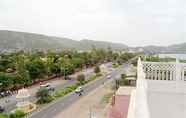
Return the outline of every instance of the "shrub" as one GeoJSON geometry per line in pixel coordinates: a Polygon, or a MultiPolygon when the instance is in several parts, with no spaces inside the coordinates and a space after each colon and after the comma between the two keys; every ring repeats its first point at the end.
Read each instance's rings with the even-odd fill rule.
{"type": "Polygon", "coordinates": [[[62,97],[75,90],[78,86],[77,84],[73,84],[75,85],[70,85],[65,88],[61,90],[58,90],[58,91],[54,93],[54,97],[58,98],[56,97],[62,97]]]}
{"type": "Polygon", "coordinates": [[[37,104],[44,104],[49,103],[55,99],[51,96],[45,96],[47,97],[40,98],[37,102],[37,104]]]}
{"type": "Polygon", "coordinates": [[[102,76],[102,73],[97,73],[96,75],[97,77],[102,76]]]}
{"type": "Polygon", "coordinates": [[[25,118],[23,117],[27,114],[25,113],[24,112],[20,110],[16,110],[15,112],[10,114],[9,118],[25,118]]]}
{"type": "Polygon", "coordinates": [[[0,118],[7,118],[9,117],[5,114],[1,113],[0,116],[0,118]]]}
{"type": "Polygon", "coordinates": [[[113,68],[117,68],[119,65],[115,63],[113,63],[112,66],[113,68]]]}
{"type": "Polygon", "coordinates": [[[121,78],[124,79],[126,79],[127,75],[125,74],[121,74],[121,78]]]}
{"type": "Polygon", "coordinates": [[[91,75],[93,76],[90,76],[88,80],[92,81],[96,79],[98,77],[95,75],[91,75]]]}
{"type": "Polygon", "coordinates": [[[97,65],[94,70],[94,71],[96,74],[101,72],[100,67],[97,65]]]}
{"type": "Polygon", "coordinates": [[[43,104],[51,102],[53,99],[54,98],[50,95],[48,90],[46,89],[39,89],[39,90],[36,94],[37,98],[38,98],[40,99],[36,102],[39,104],[43,104]]]}
{"type": "Polygon", "coordinates": [[[83,74],[79,74],[81,75],[78,75],[77,79],[81,86],[82,85],[86,83],[84,83],[85,81],[85,75],[83,74]]]}

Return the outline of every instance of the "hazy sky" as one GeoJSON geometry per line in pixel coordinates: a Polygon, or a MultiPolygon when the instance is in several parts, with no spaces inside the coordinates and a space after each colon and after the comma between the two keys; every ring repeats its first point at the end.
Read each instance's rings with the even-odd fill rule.
{"type": "Polygon", "coordinates": [[[0,0],[0,29],[4,30],[4,29],[38,33],[40,33],[54,36],[67,37],[76,40],[86,39],[119,42],[126,44],[130,46],[155,45],[167,45],[177,43],[186,42],[186,27],[186,4],[185,0],[0,0]]]}

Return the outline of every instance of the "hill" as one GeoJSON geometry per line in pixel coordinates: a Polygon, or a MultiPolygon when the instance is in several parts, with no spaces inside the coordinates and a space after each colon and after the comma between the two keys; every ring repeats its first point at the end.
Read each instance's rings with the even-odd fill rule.
{"type": "Polygon", "coordinates": [[[0,51],[7,52],[7,51],[24,50],[32,50],[36,49],[45,50],[50,49],[54,50],[61,49],[72,49],[85,50],[89,50],[91,49],[93,45],[97,48],[106,48],[110,47],[115,50],[128,48],[127,47],[127,46],[123,44],[114,43],[108,42],[99,41],[85,40],[77,41],[70,39],[44,35],[40,34],[31,33],[21,32],[12,31],[0,30],[0,51]]]}
{"type": "Polygon", "coordinates": [[[182,44],[178,44],[166,46],[150,46],[140,47],[143,48],[144,52],[149,53],[175,53],[186,54],[186,43],[180,43],[182,44]]]}

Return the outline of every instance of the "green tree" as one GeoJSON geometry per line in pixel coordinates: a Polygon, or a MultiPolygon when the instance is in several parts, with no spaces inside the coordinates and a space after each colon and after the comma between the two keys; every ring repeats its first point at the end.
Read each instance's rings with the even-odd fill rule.
{"type": "Polygon", "coordinates": [[[27,63],[26,68],[29,72],[29,74],[32,80],[40,78],[43,78],[46,73],[46,67],[44,63],[41,59],[36,59],[31,62],[27,63]]]}
{"type": "Polygon", "coordinates": [[[19,84],[23,86],[27,85],[31,83],[29,72],[26,70],[25,61],[25,57],[23,56],[19,56],[16,61],[16,74],[19,84]]]}
{"type": "Polygon", "coordinates": [[[1,85],[0,86],[1,90],[8,90],[12,88],[13,88],[13,76],[12,75],[1,72],[0,75],[0,81],[1,85]]]}

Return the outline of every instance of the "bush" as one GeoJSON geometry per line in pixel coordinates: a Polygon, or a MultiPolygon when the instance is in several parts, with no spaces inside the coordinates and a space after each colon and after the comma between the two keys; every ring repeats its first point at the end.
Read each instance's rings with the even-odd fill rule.
{"type": "Polygon", "coordinates": [[[117,68],[119,65],[115,63],[113,63],[112,66],[113,68],[117,68]]]}
{"type": "Polygon", "coordinates": [[[0,116],[0,118],[7,118],[9,117],[5,114],[1,113],[0,116]]]}
{"type": "Polygon", "coordinates": [[[102,76],[102,73],[97,73],[96,75],[97,77],[102,76]]]}
{"type": "Polygon", "coordinates": [[[101,72],[100,67],[98,66],[96,66],[94,70],[94,71],[96,74],[101,72]]]}
{"type": "Polygon", "coordinates": [[[83,74],[79,74],[81,75],[78,75],[77,79],[80,84],[81,85],[85,84],[85,75],[83,74]]]}
{"type": "Polygon", "coordinates": [[[49,103],[55,99],[51,96],[45,96],[47,97],[40,98],[37,102],[37,104],[44,104],[49,103]]]}
{"type": "Polygon", "coordinates": [[[124,79],[126,79],[127,75],[125,74],[121,74],[121,78],[124,79]]]}
{"type": "Polygon", "coordinates": [[[67,87],[61,90],[57,90],[59,91],[55,92],[54,97],[58,98],[56,97],[62,97],[75,90],[78,86],[79,85],[75,84],[73,85],[67,86],[67,87]]]}
{"type": "Polygon", "coordinates": [[[39,89],[39,90],[36,94],[37,98],[38,98],[40,99],[36,102],[39,104],[43,104],[51,102],[53,99],[54,98],[50,95],[48,90],[46,89],[39,89]]]}
{"type": "Polygon", "coordinates": [[[20,110],[16,110],[15,112],[10,114],[9,118],[25,118],[23,117],[27,114],[25,113],[24,112],[20,110]]]}
{"type": "Polygon", "coordinates": [[[91,75],[93,76],[90,76],[88,80],[91,81],[95,80],[97,77],[96,75],[91,75]]]}

